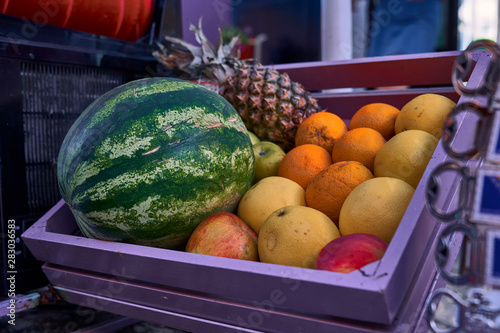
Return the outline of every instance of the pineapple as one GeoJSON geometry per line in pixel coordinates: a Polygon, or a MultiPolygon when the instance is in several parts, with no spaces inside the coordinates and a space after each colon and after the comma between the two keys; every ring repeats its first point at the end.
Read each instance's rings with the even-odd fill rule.
{"type": "Polygon", "coordinates": [[[253,132],[263,140],[275,142],[287,151],[293,148],[297,129],[301,122],[314,113],[321,111],[316,99],[298,83],[292,81],[286,73],[281,73],[271,68],[241,60],[238,55],[234,56],[234,48],[238,41],[238,37],[232,38],[228,44],[222,44],[222,35],[218,48],[214,48],[207,39],[202,30],[200,20],[198,28],[192,24],[189,30],[193,31],[200,46],[196,46],[174,37],[165,37],[167,43],[158,45],[160,50],[153,53],[160,63],[185,79],[217,82],[219,93],[231,103],[240,115],[248,130],[253,132]]]}

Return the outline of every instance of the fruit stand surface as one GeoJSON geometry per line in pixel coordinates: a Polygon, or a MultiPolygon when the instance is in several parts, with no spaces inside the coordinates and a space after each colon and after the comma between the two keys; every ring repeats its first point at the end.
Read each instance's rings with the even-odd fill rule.
{"type": "MultiPolygon", "coordinates": [[[[81,234],[69,209],[62,200],[23,234],[23,240],[38,260],[45,262],[43,270],[61,297],[69,302],[193,332],[408,332],[427,331],[423,311],[427,295],[433,290],[444,285],[436,271],[433,250],[443,226],[432,218],[426,208],[425,195],[427,179],[434,168],[448,159],[440,143],[434,153],[383,259],[366,266],[361,270],[346,274],[207,256],[178,251],[84,238],[81,234]]],[[[294,64],[275,66],[278,70],[287,72],[293,80],[301,81],[307,89],[312,90],[322,106],[348,120],[359,107],[370,102],[384,102],[399,107],[411,98],[424,93],[440,93],[460,103],[466,101],[456,93],[451,85],[451,71],[458,52],[439,53],[362,59],[349,61],[294,64]],[[412,88],[397,90],[371,90],[372,87],[406,85],[412,88]],[[342,92],[329,90],[343,88],[342,92]]],[[[480,51],[475,54],[476,65],[467,83],[472,86],[482,81],[489,59],[489,53],[480,51]]],[[[443,186],[449,203],[457,192],[457,184],[451,181],[443,186]]],[[[459,125],[457,139],[470,132],[472,125],[466,119],[459,125]]],[[[453,256],[457,254],[461,243],[458,238],[450,249],[453,256]]]]}

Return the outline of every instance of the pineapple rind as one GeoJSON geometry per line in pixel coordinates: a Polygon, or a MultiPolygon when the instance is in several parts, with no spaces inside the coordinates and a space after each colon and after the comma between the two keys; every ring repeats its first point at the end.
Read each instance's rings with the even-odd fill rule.
{"type": "Polygon", "coordinates": [[[274,141],[286,151],[293,148],[297,129],[304,119],[315,113],[321,111],[316,100],[299,83],[291,81],[288,75],[264,66],[244,66],[235,72],[235,74],[226,81],[222,95],[233,105],[240,115],[248,129],[264,140],[274,141]]]}

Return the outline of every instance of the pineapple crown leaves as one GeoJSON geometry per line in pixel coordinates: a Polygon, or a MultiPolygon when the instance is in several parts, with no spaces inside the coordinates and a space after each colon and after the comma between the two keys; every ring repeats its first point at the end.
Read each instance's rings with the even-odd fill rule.
{"type": "Polygon", "coordinates": [[[202,20],[201,17],[197,26],[191,24],[190,29],[194,34],[199,46],[194,45],[176,37],[165,36],[166,44],[157,43],[160,51],[154,51],[153,54],[158,60],[162,64],[169,69],[180,71],[185,76],[193,78],[206,77],[217,81],[221,85],[231,76],[234,74],[235,70],[247,63],[239,59],[239,54],[233,57],[235,47],[239,40],[239,36],[235,36],[226,44],[223,43],[221,30],[219,28],[220,41],[217,49],[212,45],[202,30],[202,20]]]}

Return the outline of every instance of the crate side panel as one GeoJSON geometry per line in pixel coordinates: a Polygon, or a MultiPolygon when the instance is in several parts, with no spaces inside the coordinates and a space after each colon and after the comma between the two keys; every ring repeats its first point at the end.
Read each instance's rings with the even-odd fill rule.
{"type": "MultiPolygon", "coordinates": [[[[246,302],[250,300],[267,301],[276,290],[282,292],[286,299],[282,306],[289,309],[327,315],[333,315],[360,320],[387,323],[385,298],[382,292],[384,279],[366,277],[358,272],[350,275],[254,262],[247,262],[231,259],[207,256],[177,251],[113,242],[102,241],[57,233],[45,232],[35,236],[27,234],[27,244],[38,256],[39,260],[64,266],[151,283],[164,284],[172,287],[209,293],[223,297],[235,298],[240,302],[246,302]],[[334,295],[335,303],[323,295],[334,295]]],[[[38,225],[30,229],[40,230],[38,225]]],[[[58,221],[65,224],[69,221],[58,221]]]]}
{"type": "Polygon", "coordinates": [[[299,82],[308,90],[313,91],[336,88],[367,88],[402,85],[416,86],[445,85],[451,83],[451,72],[456,56],[461,52],[455,51],[424,54],[363,58],[343,61],[329,61],[289,64],[273,66],[279,71],[288,73],[292,80],[299,82]]]}
{"type": "MultiPolygon", "coordinates": [[[[443,226],[430,213],[426,204],[426,194],[427,184],[433,170],[450,159],[443,147],[443,141],[440,140],[415,192],[414,196],[394,236],[394,242],[391,243],[386,255],[392,256],[393,245],[399,248],[406,247],[399,258],[393,258],[401,264],[396,267],[387,291],[392,314],[395,315],[398,311],[398,303],[402,302],[401,293],[397,291],[411,289],[407,285],[412,278],[419,280],[419,274],[409,273],[419,266],[419,272],[431,276],[436,273],[435,265],[430,264],[425,253],[433,254],[435,243],[443,226]],[[418,215],[417,222],[410,225],[408,222],[416,217],[418,215]],[[414,230],[408,230],[412,226],[414,230]]],[[[490,60],[489,54],[480,53],[480,57],[476,59],[477,63],[468,83],[468,87],[477,87],[484,77],[490,60]]],[[[475,122],[467,121],[467,115],[457,123],[456,141],[466,137],[465,133],[474,133],[475,122]]],[[[447,189],[444,201],[448,204],[453,201],[453,197],[457,194],[458,189],[455,178],[451,178],[441,184],[442,190],[447,189]]],[[[460,104],[467,101],[468,97],[463,96],[456,102],[460,104]]],[[[423,283],[419,283],[420,288],[426,287],[423,283]]]]}
{"type": "Polygon", "coordinates": [[[147,307],[132,303],[125,302],[103,295],[96,295],[70,289],[59,287],[54,288],[62,298],[69,303],[76,304],[99,311],[104,311],[140,320],[190,332],[232,333],[259,333],[260,331],[233,326],[219,322],[211,321],[197,317],[187,315],[176,312],[147,307]]]}
{"type": "MultiPolygon", "coordinates": [[[[356,322],[339,318],[324,316],[314,316],[302,313],[281,311],[280,306],[286,297],[278,292],[273,293],[273,298],[263,301],[254,300],[249,304],[241,304],[213,298],[208,295],[199,295],[173,290],[163,286],[142,285],[106,276],[90,276],[81,272],[77,272],[45,264],[44,270],[51,281],[59,290],[63,289],[65,294],[67,290],[88,294],[89,299],[94,298],[93,303],[90,299],[87,304],[94,308],[104,307],[97,301],[98,297],[107,297],[138,306],[142,306],[163,311],[173,311],[185,315],[197,317],[203,320],[211,320],[240,327],[271,332],[305,332],[327,332],[333,329],[337,332],[361,332],[365,331],[374,332],[381,330],[386,331],[389,326],[370,323],[356,322]]],[[[134,313],[128,313],[127,316],[134,316],[134,313]]]]}
{"type": "Polygon", "coordinates": [[[320,106],[326,111],[334,113],[343,119],[348,123],[355,112],[365,105],[372,103],[386,103],[400,109],[408,102],[416,96],[426,93],[434,93],[442,95],[449,98],[455,102],[459,100],[459,95],[451,88],[407,89],[390,91],[386,90],[368,91],[345,93],[314,93],[313,96],[317,99],[320,106]]]}

